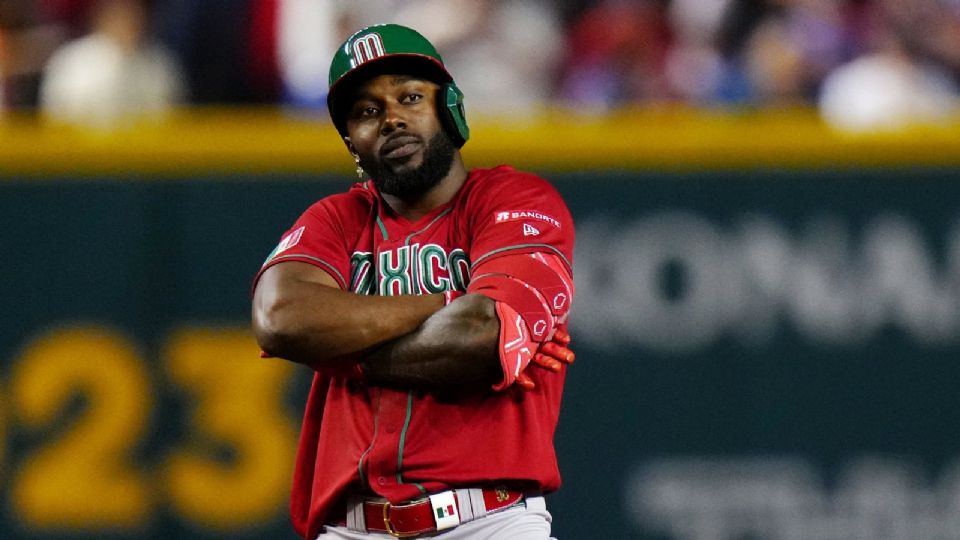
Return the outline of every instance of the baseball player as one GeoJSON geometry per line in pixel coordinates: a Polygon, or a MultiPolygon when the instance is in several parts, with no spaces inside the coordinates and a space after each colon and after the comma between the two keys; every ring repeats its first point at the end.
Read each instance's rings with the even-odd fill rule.
{"type": "Polygon", "coordinates": [[[541,495],[558,489],[560,480],[553,443],[566,367],[573,360],[565,325],[574,290],[571,269],[574,235],[572,218],[558,193],[543,179],[507,166],[467,170],[459,151],[469,136],[461,94],[432,44],[414,30],[399,25],[376,25],[355,33],[335,52],[330,71],[329,111],[363,179],[346,192],[313,203],[283,237],[255,278],[252,316],[254,332],[265,354],[305,364],[316,370],[303,421],[294,475],[291,512],[295,528],[305,539],[417,537],[549,539],[551,518],[541,495]]]}

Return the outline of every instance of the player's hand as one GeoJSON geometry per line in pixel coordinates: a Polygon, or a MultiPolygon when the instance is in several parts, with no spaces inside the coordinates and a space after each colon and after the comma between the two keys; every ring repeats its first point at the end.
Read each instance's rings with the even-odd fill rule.
{"type": "MultiPolygon", "coordinates": [[[[555,373],[560,371],[563,365],[572,364],[575,359],[575,353],[569,348],[570,338],[568,333],[558,328],[555,332],[551,341],[543,344],[531,360],[531,363],[555,373]]],[[[532,380],[525,372],[521,372],[514,382],[522,389],[527,391],[534,390],[536,386],[532,380]]]]}
{"type": "Polygon", "coordinates": [[[554,334],[552,340],[543,344],[531,360],[531,362],[539,366],[554,372],[559,372],[563,365],[571,365],[575,359],[575,353],[569,348],[570,340],[570,335],[561,329],[557,329],[554,334]]]}

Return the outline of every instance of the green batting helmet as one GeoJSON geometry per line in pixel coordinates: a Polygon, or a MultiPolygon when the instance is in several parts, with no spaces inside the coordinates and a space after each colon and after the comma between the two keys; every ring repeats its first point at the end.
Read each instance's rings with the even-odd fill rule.
{"type": "Polygon", "coordinates": [[[332,60],[329,73],[329,89],[327,100],[329,111],[335,126],[342,135],[347,136],[345,117],[349,104],[344,101],[350,98],[350,90],[362,80],[376,74],[389,72],[416,75],[437,83],[442,87],[438,100],[440,122],[456,145],[461,148],[470,135],[464,112],[463,95],[444,66],[441,56],[427,39],[413,29],[394,24],[382,24],[367,27],[350,36],[338,49],[332,60]]]}

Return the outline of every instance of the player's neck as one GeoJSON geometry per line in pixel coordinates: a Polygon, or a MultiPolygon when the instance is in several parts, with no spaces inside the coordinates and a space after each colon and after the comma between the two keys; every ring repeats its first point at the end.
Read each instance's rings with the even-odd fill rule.
{"type": "Polygon", "coordinates": [[[429,190],[421,195],[408,199],[388,194],[382,193],[383,198],[395,213],[412,223],[418,220],[436,208],[445,204],[452,200],[465,182],[468,174],[459,152],[456,152],[448,174],[429,190]]]}

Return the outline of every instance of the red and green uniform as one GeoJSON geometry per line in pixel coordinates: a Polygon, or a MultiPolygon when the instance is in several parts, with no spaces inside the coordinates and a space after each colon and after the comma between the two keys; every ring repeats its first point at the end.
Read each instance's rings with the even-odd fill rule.
{"type": "MultiPolygon", "coordinates": [[[[294,526],[303,536],[314,539],[328,520],[336,519],[345,493],[360,486],[397,503],[454,487],[486,485],[494,481],[513,481],[546,493],[556,490],[561,483],[553,444],[565,374],[530,368],[527,372],[537,385],[536,392],[524,392],[512,386],[499,393],[485,387],[453,396],[366,386],[335,374],[316,372],[306,406],[295,469],[291,507],[294,526]]],[[[472,266],[501,256],[537,252],[557,257],[571,271],[574,237],[573,219],[558,192],[542,178],[504,166],[473,170],[454,198],[413,223],[395,214],[382,200],[372,182],[354,185],[348,192],[327,197],[312,205],[288,231],[261,270],[286,261],[307,262],[325,270],[344,290],[371,295],[427,294],[467,289],[472,266]]]]}

